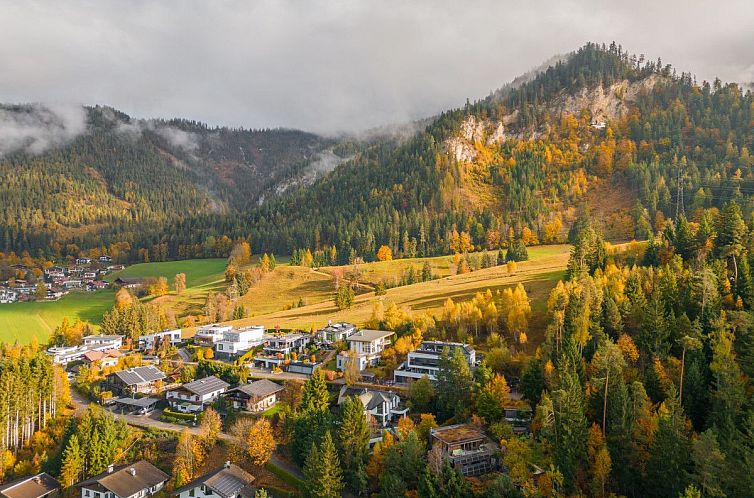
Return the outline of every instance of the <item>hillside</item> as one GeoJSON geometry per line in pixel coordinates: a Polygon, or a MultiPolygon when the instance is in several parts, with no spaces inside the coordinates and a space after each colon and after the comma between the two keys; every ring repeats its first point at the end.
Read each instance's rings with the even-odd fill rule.
{"type": "MultiPolygon", "coordinates": [[[[359,258],[372,262],[380,245],[389,245],[395,257],[424,257],[504,246],[513,237],[528,243],[563,243],[579,214],[592,209],[609,241],[646,237],[679,211],[696,220],[702,208],[717,207],[736,197],[747,216],[752,212],[754,125],[753,96],[734,84],[698,83],[687,73],[678,74],[668,65],[628,54],[619,47],[589,44],[575,52],[558,58],[482,99],[424,121],[414,135],[381,134],[369,141],[342,139],[339,143],[302,132],[286,130],[251,131],[209,127],[189,121],[138,121],[107,108],[87,109],[86,131],[58,133],[2,156],[0,171],[8,180],[0,187],[2,249],[56,257],[98,247],[132,261],[227,256],[233,239],[251,237],[254,251],[290,255],[296,248],[319,250],[336,245],[339,265],[359,258]],[[680,190],[685,192],[683,205],[676,201],[680,190]]],[[[4,112],[30,112],[8,107],[4,112]]]]}
{"type": "Polygon", "coordinates": [[[158,242],[165,227],[183,223],[195,228],[205,226],[209,233],[217,233],[227,217],[256,205],[262,199],[296,185],[311,182],[334,167],[342,159],[333,152],[334,140],[295,130],[255,130],[212,128],[200,123],[182,120],[137,120],[110,108],[50,108],[39,105],[0,106],[0,175],[4,179],[0,188],[0,250],[61,252],[69,242],[85,248],[124,243],[136,247],[158,242]]]}

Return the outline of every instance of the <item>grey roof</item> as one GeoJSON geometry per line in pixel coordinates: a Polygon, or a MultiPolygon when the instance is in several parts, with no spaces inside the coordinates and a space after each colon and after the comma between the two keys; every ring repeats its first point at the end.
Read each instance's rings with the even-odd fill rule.
{"type": "Polygon", "coordinates": [[[123,383],[129,386],[142,384],[164,379],[166,375],[153,365],[149,365],[118,371],[111,374],[120,378],[123,383]]]}
{"type": "Polygon", "coordinates": [[[185,389],[197,395],[205,395],[221,390],[227,389],[230,385],[230,384],[214,376],[210,376],[181,385],[178,389],[185,389]]]}
{"type": "Polygon", "coordinates": [[[177,489],[173,493],[174,496],[202,485],[209,488],[223,498],[228,498],[239,494],[242,496],[253,496],[251,485],[255,478],[250,474],[235,464],[227,464],[222,467],[214,470],[200,477],[177,489]]]}
{"type": "Polygon", "coordinates": [[[379,406],[386,402],[390,402],[394,399],[399,396],[393,392],[387,391],[376,390],[365,388],[347,386],[343,386],[339,394],[338,401],[339,406],[344,401],[346,397],[355,396],[359,398],[366,410],[371,410],[378,406],[379,406]]]}
{"type": "Polygon", "coordinates": [[[232,391],[240,391],[252,397],[256,397],[263,398],[283,390],[284,387],[276,383],[266,379],[262,379],[248,384],[241,385],[231,390],[232,391]]]}
{"type": "Polygon", "coordinates": [[[0,486],[0,495],[9,498],[39,498],[60,488],[60,483],[47,473],[41,473],[39,474],[18,479],[0,486]]]}
{"type": "Polygon", "coordinates": [[[368,329],[362,329],[348,337],[347,341],[364,342],[371,342],[379,339],[384,337],[388,337],[394,335],[395,333],[391,331],[372,330],[368,329]]]}
{"type": "Polygon", "coordinates": [[[80,488],[84,487],[92,489],[102,488],[113,493],[120,498],[127,498],[142,490],[152,487],[165,482],[169,479],[168,475],[147,461],[143,460],[131,464],[121,465],[114,467],[112,472],[107,471],[75,485],[80,488]]]}
{"type": "Polygon", "coordinates": [[[143,398],[134,398],[123,397],[114,399],[115,403],[131,406],[143,408],[153,405],[160,401],[158,398],[145,397],[143,398]]]}

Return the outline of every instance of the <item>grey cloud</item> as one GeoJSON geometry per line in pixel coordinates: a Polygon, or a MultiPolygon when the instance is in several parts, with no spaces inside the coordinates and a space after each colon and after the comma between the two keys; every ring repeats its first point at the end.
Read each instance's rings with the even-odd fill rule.
{"type": "Polygon", "coordinates": [[[0,156],[19,151],[34,154],[39,154],[54,146],[64,145],[86,130],[86,112],[82,106],[58,104],[52,105],[31,104],[15,108],[0,108],[0,156]]]}
{"type": "Polygon", "coordinates": [[[555,54],[569,52],[589,41],[621,43],[626,49],[695,73],[700,79],[747,80],[754,65],[754,4],[748,0],[713,2],[702,0],[635,0],[629,3],[598,0],[540,0],[528,2],[500,0],[347,0],[163,1],[72,0],[64,2],[0,0],[0,102],[53,101],[111,105],[139,118],[175,116],[201,120],[211,124],[261,128],[283,126],[331,133],[368,129],[425,117],[486,95],[555,54]]]}

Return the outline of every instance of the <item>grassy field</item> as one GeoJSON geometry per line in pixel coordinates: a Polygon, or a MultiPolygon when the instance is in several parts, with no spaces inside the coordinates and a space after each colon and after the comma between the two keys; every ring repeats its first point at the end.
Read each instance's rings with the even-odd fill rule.
{"type": "MultiPolygon", "coordinates": [[[[331,321],[350,321],[360,326],[370,318],[375,301],[381,300],[386,304],[392,302],[409,308],[415,312],[438,313],[447,297],[457,301],[469,300],[476,293],[488,289],[495,290],[523,283],[532,301],[531,330],[543,330],[545,325],[545,303],[551,289],[563,275],[569,254],[570,246],[561,245],[529,248],[530,260],[518,264],[517,270],[510,275],[505,266],[494,267],[465,274],[449,276],[450,257],[428,258],[438,274],[443,275],[442,268],[446,268],[445,276],[437,280],[389,289],[386,295],[377,297],[371,292],[362,294],[356,297],[354,306],[348,310],[340,311],[334,306],[332,282],[329,292],[325,292],[327,284],[314,275],[336,272],[335,268],[324,268],[318,271],[298,268],[293,288],[308,286],[319,289],[317,295],[320,302],[310,302],[307,306],[284,310],[283,306],[294,300],[287,286],[270,276],[263,283],[267,289],[276,288],[276,292],[258,292],[251,298],[259,312],[246,319],[235,322],[239,325],[259,324],[269,327],[316,329],[331,321]],[[277,311],[263,312],[267,309],[274,309],[277,305],[277,311]]],[[[399,274],[402,268],[411,265],[421,267],[423,259],[371,263],[362,265],[364,280],[399,274]]],[[[536,336],[529,339],[536,342],[536,336]]]]}
{"type": "Polygon", "coordinates": [[[113,289],[95,292],[76,291],[71,293],[57,301],[51,302],[30,302],[0,305],[0,341],[28,343],[34,335],[40,342],[44,342],[58,325],[67,317],[73,322],[76,318],[98,324],[104,312],[112,306],[114,295],[113,289]]]}
{"type": "MultiPolygon", "coordinates": [[[[72,321],[78,318],[96,324],[100,323],[103,313],[112,306],[115,290],[110,289],[102,291],[92,292],[79,291],[73,292],[54,302],[32,302],[0,305],[0,341],[27,343],[34,335],[43,343],[66,316],[72,321]]],[[[122,271],[108,275],[107,280],[111,282],[119,276],[130,277],[152,277],[165,276],[169,281],[172,288],[172,279],[176,273],[186,273],[187,281],[187,291],[180,297],[171,294],[157,299],[162,304],[174,307],[179,316],[187,311],[198,312],[208,291],[224,289],[223,275],[226,259],[207,259],[137,264],[129,267],[122,271]]]]}

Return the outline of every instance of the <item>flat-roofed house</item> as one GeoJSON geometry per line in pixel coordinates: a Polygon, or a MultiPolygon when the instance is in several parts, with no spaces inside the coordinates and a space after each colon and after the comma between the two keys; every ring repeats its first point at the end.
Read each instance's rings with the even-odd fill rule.
{"type": "Polygon", "coordinates": [[[433,448],[439,446],[444,459],[465,476],[477,476],[495,470],[499,464],[499,447],[479,429],[469,424],[459,424],[455,425],[434,428],[430,430],[430,443],[433,448]]]}
{"type": "Polygon", "coordinates": [[[166,397],[172,409],[185,413],[194,413],[203,411],[206,406],[214,402],[226,391],[230,384],[214,376],[210,376],[187,383],[167,392],[166,397]]]}
{"type": "Polygon", "coordinates": [[[231,330],[224,332],[222,340],[218,341],[215,345],[215,353],[218,358],[230,358],[242,355],[251,349],[260,345],[264,342],[265,330],[264,326],[250,326],[231,330]]]}
{"type": "Polygon", "coordinates": [[[285,388],[281,385],[266,379],[262,379],[248,384],[241,385],[235,388],[228,390],[225,396],[234,409],[240,409],[252,412],[260,412],[269,409],[277,403],[277,394],[285,388]]]}
{"type": "Polygon", "coordinates": [[[224,333],[232,331],[233,327],[229,325],[212,324],[210,325],[205,325],[198,328],[194,337],[194,341],[198,344],[212,347],[216,343],[223,339],[224,333]]]}
{"type": "Polygon", "coordinates": [[[354,356],[358,364],[359,370],[363,370],[369,366],[372,366],[377,364],[384,349],[391,344],[391,338],[395,332],[378,330],[362,329],[348,337],[350,355],[343,353],[338,354],[336,361],[337,368],[343,370],[348,362],[354,356]]]}
{"type": "Polygon", "coordinates": [[[0,497],[5,498],[53,498],[59,496],[60,492],[60,483],[47,473],[40,473],[33,476],[30,476],[15,480],[0,486],[0,497]]]}
{"type": "Polygon", "coordinates": [[[347,340],[350,336],[356,332],[356,328],[353,324],[342,322],[336,323],[329,323],[328,326],[318,331],[319,339],[324,343],[333,343],[347,340]]]}
{"type": "Polygon", "coordinates": [[[113,349],[121,349],[123,342],[123,336],[119,335],[91,335],[83,337],[82,341],[84,346],[107,346],[113,349]]]}
{"type": "Polygon", "coordinates": [[[106,381],[107,385],[114,391],[121,393],[151,393],[159,391],[157,382],[161,382],[166,378],[165,374],[153,365],[136,367],[111,373],[107,376],[106,381]]]}
{"type": "Polygon", "coordinates": [[[153,495],[163,489],[170,476],[145,460],[141,460],[135,463],[115,466],[110,464],[105,472],[81,482],[75,485],[81,490],[81,498],[142,498],[153,495]]]}
{"type": "Polygon", "coordinates": [[[440,358],[445,350],[449,356],[454,355],[456,351],[460,351],[464,356],[469,364],[473,369],[476,360],[476,356],[474,348],[467,344],[454,342],[432,341],[423,341],[418,349],[408,353],[407,360],[394,370],[394,379],[395,383],[403,384],[411,382],[426,376],[432,381],[436,381],[440,366],[440,358]]]}
{"type": "Polygon", "coordinates": [[[162,346],[166,343],[168,343],[172,346],[180,343],[182,334],[181,329],[169,329],[158,332],[143,335],[138,338],[138,348],[143,351],[145,351],[162,346]]]}
{"type": "Polygon", "coordinates": [[[226,462],[223,466],[203,475],[174,491],[173,496],[180,498],[253,498],[256,490],[252,485],[255,479],[252,475],[233,463],[226,462]]]}

